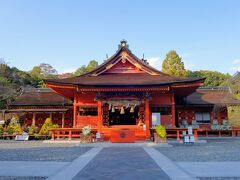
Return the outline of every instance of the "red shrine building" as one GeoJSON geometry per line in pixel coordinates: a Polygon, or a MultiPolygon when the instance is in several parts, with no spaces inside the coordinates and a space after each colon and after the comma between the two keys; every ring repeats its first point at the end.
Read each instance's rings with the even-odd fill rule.
{"type": "Polygon", "coordinates": [[[44,122],[45,118],[50,116],[54,122],[63,128],[81,128],[87,125],[96,128],[98,132],[104,133],[104,137],[110,137],[113,129],[131,129],[135,131],[135,135],[137,139],[150,139],[150,128],[157,123],[161,123],[167,128],[183,127],[183,119],[188,125],[196,124],[201,128],[209,128],[215,119],[219,124],[228,119],[227,106],[239,104],[239,101],[233,97],[228,88],[201,88],[205,79],[194,78],[176,77],[166,74],[150,66],[146,60],[137,58],[130,50],[127,42],[123,40],[120,44],[116,53],[105,61],[95,69],[85,74],[74,77],[62,79],[54,79],[44,80],[45,84],[51,89],[37,89],[33,91],[25,91],[12,105],[8,112],[24,112],[24,124],[29,125],[33,124],[41,126],[44,122]]]}
{"type": "Polygon", "coordinates": [[[130,128],[135,129],[136,136],[140,136],[145,139],[150,137],[150,129],[153,124],[152,118],[156,113],[160,114],[159,118],[160,122],[168,128],[179,127],[184,118],[191,124],[191,121],[196,119],[196,116],[200,117],[199,122],[206,126],[206,122],[210,124],[213,119],[217,119],[220,121],[227,118],[227,109],[223,108],[215,114],[202,104],[197,107],[193,105],[195,100],[194,96],[199,96],[204,97],[204,92],[195,92],[202,85],[205,79],[193,78],[183,78],[171,76],[160,71],[150,66],[146,60],[137,58],[130,50],[126,41],[121,41],[116,53],[95,69],[85,74],[76,77],[63,79],[45,80],[47,86],[60,95],[65,98],[73,101],[73,127],[82,127],[86,125],[90,125],[97,128],[98,132],[102,132],[108,134],[109,130],[116,128],[130,128]]]}

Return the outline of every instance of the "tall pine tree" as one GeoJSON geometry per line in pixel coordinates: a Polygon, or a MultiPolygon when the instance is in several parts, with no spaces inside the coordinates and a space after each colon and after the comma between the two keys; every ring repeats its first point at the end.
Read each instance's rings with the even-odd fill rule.
{"type": "Polygon", "coordinates": [[[181,57],[179,57],[179,55],[175,52],[177,51],[172,50],[170,51],[166,54],[166,57],[162,64],[162,71],[165,73],[176,76],[187,76],[187,72],[184,66],[184,62],[183,64],[181,57]]]}

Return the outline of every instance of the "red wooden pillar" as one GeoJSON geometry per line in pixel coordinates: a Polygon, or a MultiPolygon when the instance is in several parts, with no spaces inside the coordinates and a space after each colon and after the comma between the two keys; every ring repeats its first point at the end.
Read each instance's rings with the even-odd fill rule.
{"type": "Polygon", "coordinates": [[[194,136],[195,140],[198,140],[198,130],[196,128],[194,131],[194,136]]]}
{"type": "Polygon", "coordinates": [[[98,101],[98,132],[101,132],[102,130],[102,102],[100,101],[98,101]]]}
{"type": "Polygon", "coordinates": [[[36,121],[36,114],[37,113],[33,112],[32,122],[32,126],[33,124],[35,127],[36,121]]]}
{"type": "Polygon", "coordinates": [[[73,127],[76,127],[77,122],[76,124],[77,120],[77,97],[78,96],[74,95],[74,100],[73,107],[74,105],[73,110],[73,127]]]}
{"type": "Polygon", "coordinates": [[[172,103],[171,106],[172,120],[172,127],[175,127],[175,119],[176,121],[175,116],[175,106],[174,93],[172,93],[172,98],[171,99],[172,103]]]}
{"type": "Polygon", "coordinates": [[[145,117],[146,131],[146,138],[149,139],[150,137],[150,110],[149,101],[150,100],[146,99],[145,104],[145,117]]]}
{"type": "Polygon", "coordinates": [[[65,120],[65,112],[62,112],[62,128],[64,128],[65,120]]]}
{"type": "Polygon", "coordinates": [[[177,140],[180,140],[180,134],[179,130],[176,130],[177,138],[177,140]]]}

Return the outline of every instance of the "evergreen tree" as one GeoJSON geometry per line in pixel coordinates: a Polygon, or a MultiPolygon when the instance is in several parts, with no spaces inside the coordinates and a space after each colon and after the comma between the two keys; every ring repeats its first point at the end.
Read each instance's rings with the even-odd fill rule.
{"type": "Polygon", "coordinates": [[[84,65],[77,69],[74,73],[74,75],[77,75],[78,76],[86,73],[94,69],[98,66],[98,62],[95,60],[91,60],[86,67],[85,65],[84,65]]]}
{"type": "Polygon", "coordinates": [[[165,73],[176,76],[187,76],[187,72],[184,66],[184,62],[183,64],[181,57],[179,57],[179,55],[175,52],[177,51],[172,50],[170,51],[166,54],[166,57],[162,64],[162,71],[165,73]]]}

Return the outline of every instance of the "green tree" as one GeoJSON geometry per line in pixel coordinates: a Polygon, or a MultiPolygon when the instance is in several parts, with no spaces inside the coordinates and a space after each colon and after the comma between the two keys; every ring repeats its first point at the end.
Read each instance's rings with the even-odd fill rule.
{"type": "Polygon", "coordinates": [[[175,52],[177,51],[172,50],[170,51],[166,54],[166,58],[164,60],[162,64],[162,71],[165,73],[176,76],[187,76],[187,72],[184,66],[184,62],[183,64],[181,57],[179,57],[179,55],[175,52]]]}
{"type": "Polygon", "coordinates": [[[35,87],[44,87],[43,79],[50,79],[57,78],[58,72],[57,74],[57,70],[53,68],[50,64],[42,63],[40,65],[36,66],[35,65],[29,73],[30,74],[33,79],[34,77],[35,83],[36,81],[35,87]]]}
{"type": "Polygon", "coordinates": [[[56,69],[53,68],[50,64],[42,63],[38,66],[40,67],[40,71],[41,75],[43,75],[44,78],[56,78],[57,74],[58,74],[56,69]]]}
{"type": "Polygon", "coordinates": [[[95,60],[91,60],[86,67],[86,65],[84,65],[77,69],[74,73],[74,75],[78,75],[76,76],[84,74],[92,70],[98,66],[98,62],[95,60]]]}
{"type": "Polygon", "coordinates": [[[201,70],[199,71],[189,71],[188,74],[189,77],[200,78],[206,78],[206,80],[204,82],[204,86],[210,86],[208,87],[215,86],[221,86],[226,85],[226,81],[230,78],[232,77],[228,74],[221,73],[216,71],[205,70],[201,70]]]}
{"type": "Polygon", "coordinates": [[[22,87],[28,86],[35,87],[36,83],[35,79],[28,73],[23,71],[18,70],[17,68],[13,67],[12,68],[7,65],[3,59],[0,59],[0,108],[6,108],[11,101],[21,92],[22,87]]]}

